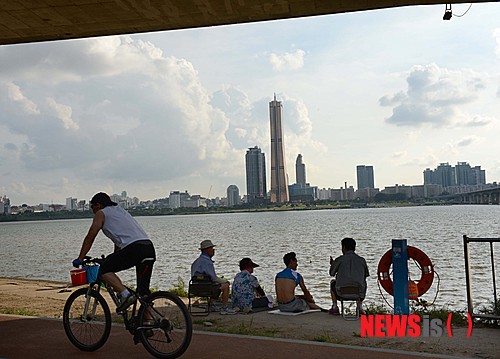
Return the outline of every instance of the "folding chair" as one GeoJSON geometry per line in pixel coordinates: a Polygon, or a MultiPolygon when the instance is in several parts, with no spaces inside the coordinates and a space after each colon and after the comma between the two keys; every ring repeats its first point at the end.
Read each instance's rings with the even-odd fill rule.
{"type": "MultiPolygon", "coordinates": [[[[189,282],[188,295],[188,309],[191,315],[209,315],[212,302],[212,297],[215,295],[214,290],[214,286],[210,276],[193,276],[189,282]],[[195,297],[204,298],[206,303],[206,310],[200,311],[192,311],[193,305],[191,299],[195,297]]],[[[202,308],[201,304],[195,307],[202,308]]]]}
{"type": "Polygon", "coordinates": [[[344,320],[355,320],[359,319],[360,314],[358,309],[357,302],[364,299],[363,292],[360,286],[345,286],[337,289],[338,299],[341,304],[341,314],[344,320]],[[356,309],[354,314],[346,313],[344,305],[344,301],[351,302],[356,302],[356,309]]]}

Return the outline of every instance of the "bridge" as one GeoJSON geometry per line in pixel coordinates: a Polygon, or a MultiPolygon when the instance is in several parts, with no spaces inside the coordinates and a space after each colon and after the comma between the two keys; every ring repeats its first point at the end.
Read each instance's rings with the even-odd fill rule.
{"type": "MultiPolygon", "coordinates": [[[[150,32],[224,25],[313,16],[407,6],[445,4],[441,1],[429,0],[260,0],[42,0],[12,0],[0,2],[0,45],[82,38],[100,36],[150,32]]],[[[475,0],[456,0],[452,3],[480,3],[493,1],[475,0]]]]}
{"type": "Polygon", "coordinates": [[[439,198],[452,200],[456,203],[465,204],[500,204],[500,186],[498,187],[492,188],[484,190],[471,192],[467,193],[463,193],[451,195],[441,196],[439,198]]]}

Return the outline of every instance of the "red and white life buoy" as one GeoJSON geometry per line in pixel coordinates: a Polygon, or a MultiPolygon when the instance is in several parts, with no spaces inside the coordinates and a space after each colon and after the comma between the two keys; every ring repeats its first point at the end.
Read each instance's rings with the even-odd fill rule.
{"type": "MultiPolygon", "coordinates": [[[[418,297],[426,293],[432,285],[434,276],[434,270],[432,262],[426,254],[418,248],[410,246],[407,246],[408,259],[412,259],[417,262],[421,270],[421,276],[419,280],[413,281],[416,283],[418,290],[418,297]]],[[[387,293],[393,296],[394,292],[393,282],[389,272],[392,264],[392,250],[388,250],[382,257],[379,262],[377,271],[378,279],[380,283],[387,293]]],[[[415,292],[412,287],[412,296],[415,297],[415,292]]]]}

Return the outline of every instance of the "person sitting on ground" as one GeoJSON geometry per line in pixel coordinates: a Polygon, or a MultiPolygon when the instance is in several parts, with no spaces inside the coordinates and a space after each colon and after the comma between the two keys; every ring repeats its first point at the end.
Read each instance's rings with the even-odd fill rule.
{"type": "Polygon", "coordinates": [[[321,309],[315,302],[312,296],[306,287],[302,276],[296,271],[298,264],[295,252],[291,252],[284,255],[283,260],[286,266],[285,269],[277,274],[275,280],[275,285],[278,307],[282,312],[299,312],[311,309],[321,309]],[[303,291],[303,295],[295,295],[295,289],[298,284],[303,291]]]}
{"type": "Polygon", "coordinates": [[[366,279],[369,275],[368,267],[364,258],[355,253],[356,241],[351,238],[342,238],[341,245],[343,255],[334,260],[330,255],[330,268],[329,272],[330,276],[334,276],[337,278],[331,280],[330,288],[332,300],[333,303],[329,313],[335,315],[339,315],[340,313],[337,304],[339,289],[346,286],[358,286],[360,289],[360,294],[361,300],[357,301],[357,307],[360,314],[364,314],[362,307],[362,302],[366,295],[367,286],[366,279]]]}
{"type": "Polygon", "coordinates": [[[220,311],[220,315],[237,314],[228,304],[230,284],[228,280],[218,277],[215,271],[214,263],[212,259],[215,253],[215,245],[209,240],[203,240],[200,245],[201,255],[192,263],[191,270],[191,277],[200,276],[209,276],[213,284],[213,294],[212,298],[218,298],[222,291],[222,307],[220,311]]]}
{"type": "Polygon", "coordinates": [[[240,272],[234,278],[232,286],[232,298],[233,308],[237,308],[245,313],[249,313],[253,308],[266,307],[272,306],[272,296],[270,302],[268,295],[267,298],[264,291],[260,285],[257,278],[252,274],[255,268],[260,266],[255,263],[249,258],[243,258],[239,263],[240,272]]]}

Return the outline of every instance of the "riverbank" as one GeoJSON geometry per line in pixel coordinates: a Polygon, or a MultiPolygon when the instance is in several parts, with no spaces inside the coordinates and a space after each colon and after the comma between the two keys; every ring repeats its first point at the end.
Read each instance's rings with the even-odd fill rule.
{"type": "MultiPolygon", "coordinates": [[[[292,211],[324,210],[335,209],[374,208],[384,208],[401,207],[450,205],[455,203],[433,201],[431,202],[420,202],[416,203],[410,202],[384,202],[376,203],[354,202],[322,203],[295,203],[278,206],[270,206],[250,208],[243,206],[240,208],[215,207],[179,208],[174,209],[168,208],[144,209],[127,209],[133,217],[152,216],[185,215],[208,214],[244,213],[261,212],[292,211]]],[[[0,223],[5,222],[16,222],[31,221],[52,220],[79,219],[92,218],[93,214],[91,210],[79,211],[64,211],[50,211],[35,212],[29,211],[6,215],[0,215],[0,223]]]]}
{"type": "MultiPolygon", "coordinates": [[[[498,338],[500,330],[496,329],[480,327],[474,327],[471,337],[467,338],[467,327],[453,327],[453,336],[408,338],[360,338],[360,321],[345,321],[340,317],[336,317],[323,313],[314,313],[295,316],[272,315],[265,311],[247,315],[222,316],[217,313],[211,314],[207,317],[193,317],[194,326],[195,330],[220,332],[293,339],[298,339],[354,345],[451,355],[459,357],[486,358],[500,358],[497,347],[498,338]]],[[[61,318],[64,305],[67,298],[76,288],[67,283],[39,280],[29,280],[17,278],[0,278],[0,313],[25,315],[50,318],[61,318]]]]}

